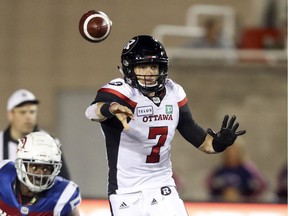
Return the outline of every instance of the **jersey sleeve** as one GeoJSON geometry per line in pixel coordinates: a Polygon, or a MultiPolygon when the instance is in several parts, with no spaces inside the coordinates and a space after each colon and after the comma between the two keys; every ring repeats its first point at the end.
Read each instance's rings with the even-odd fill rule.
{"type": "Polygon", "coordinates": [[[101,87],[98,91],[94,101],[91,103],[94,104],[98,102],[117,102],[121,104],[129,107],[132,108],[136,106],[136,103],[130,99],[133,95],[133,92],[131,87],[127,84],[125,82],[123,79],[118,78],[113,80],[101,87]]]}
{"type": "Polygon", "coordinates": [[[131,109],[136,106],[134,102],[129,99],[131,94],[131,89],[128,88],[127,85],[123,79],[117,78],[104,85],[98,90],[95,98],[91,104],[87,108],[85,112],[85,116],[90,120],[94,121],[99,118],[98,117],[95,112],[97,108],[97,103],[102,102],[116,102],[120,104],[128,107],[131,109]]]}
{"type": "Polygon", "coordinates": [[[80,191],[78,185],[71,181],[69,181],[69,182],[62,194],[57,205],[55,207],[54,211],[54,215],[70,215],[73,210],[78,206],[80,205],[81,201],[81,196],[80,191]]]}
{"type": "Polygon", "coordinates": [[[172,92],[173,92],[174,97],[175,97],[178,102],[179,107],[183,106],[183,105],[188,102],[187,101],[186,93],[183,88],[182,86],[175,82],[170,79],[168,79],[166,85],[166,90],[172,92]]]}

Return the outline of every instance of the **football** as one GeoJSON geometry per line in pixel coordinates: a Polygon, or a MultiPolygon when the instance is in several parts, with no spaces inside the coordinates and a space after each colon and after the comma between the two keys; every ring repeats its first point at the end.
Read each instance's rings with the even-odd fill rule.
{"type": "Polygon", "coordinates": [[[79,24],[79,31],[83,38],[90,42],[97,43],[98,43],[106,39],[109,35],[111,31],[112,23],[112,22],[108,16],[103,12],[101,11],[91,10],[82,15],[80,19],[79,24]]]}

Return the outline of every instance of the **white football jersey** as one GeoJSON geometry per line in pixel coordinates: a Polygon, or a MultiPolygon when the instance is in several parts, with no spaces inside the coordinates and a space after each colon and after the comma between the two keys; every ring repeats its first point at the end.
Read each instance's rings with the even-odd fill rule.
{"type": "Polygon", "coordinates": [[[106,101],[99,95],[107,93],[115,96],[115,101],[130,105],[134,111],[134,120],[129,120],[129,130],[123,130],[123,127],[116,126],[115,119],[119,122],[117,118],[108,119],[101,123],[106,142],[109,171],[109,193],[116,193],[118,194],[136,191],[147,188],[154,188],[169,185],[175,185],[172,175],[172,169],[170,157],[171,143],[177,127],[179,119],[179,108],[187,103],[186,95],[182,87],[169,79],[166,84],[166,93],[159,106],[160,99],[157,97],[150,99],[134,88],[125,83],[123,79],[118,78],[113,80],[99,89],[95,102],[106,101]]]}

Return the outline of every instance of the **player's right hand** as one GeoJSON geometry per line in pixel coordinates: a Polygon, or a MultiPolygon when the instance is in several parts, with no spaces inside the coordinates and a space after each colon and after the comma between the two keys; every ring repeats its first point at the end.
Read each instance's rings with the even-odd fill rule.
{"type": "Polygon", "coordinates": [[[128,117],[132,119],[134,119],[134,115],[132,111],[127,107],[120,104],[116,102],[113,102],[110,106],[109,110],[110,110],[111,113],[115,115],[122,124],[124,128],[124,130],[129,130],[129,125],[127,121],[127,119],[128,117]]]}

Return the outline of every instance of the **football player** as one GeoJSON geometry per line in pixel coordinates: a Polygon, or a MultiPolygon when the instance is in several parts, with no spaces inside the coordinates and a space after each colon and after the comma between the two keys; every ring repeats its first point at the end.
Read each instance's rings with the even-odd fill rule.
{"type": "Polygon", "coordinates": [[[161,215],[170,216],[188,216],[184,205],[177,192],[173,178],[170,158],[171,142],[177,129],[183,137],[195,147],[206,153],[216,153],[224,151],[228,146],[232,145],[239,135],[243,135],[245,131],[237,131],[239,124],[235,121],[236,117],[225,115],[221,130],[216,134],[211,128],[206,131],[195,122],[189,109],[185,92],[181,86],[168,78],[168,57],[162,44],[153,37],[146,35],[141,35],[132,38],[125,46],[122,51],[121,60],[122,66],[118,68],[125,78],[116,78],[99,89],[95,99],[86,110],[86,117],[91,120],[100,122],[106,142],[109,173],[108,195],[113,216],[129,216],[142,215],[157,216],[161,215]]]}
{"type": "Polygon", "coordinates": [[[57,216],[68,215],[78,216],[79,212],[77,206],[81,203],[81,198],[78,186],[73,182],[57,176],[59,173],[62,165],[61,158],[61,152],[60,147],[50,135],[44,132],[32,132],[21,139],[18,144],[15,162],[8,160],[2,160],[0,163],[0,215],[53,215],[57,216]]]}

